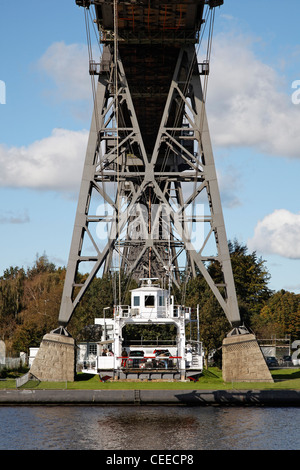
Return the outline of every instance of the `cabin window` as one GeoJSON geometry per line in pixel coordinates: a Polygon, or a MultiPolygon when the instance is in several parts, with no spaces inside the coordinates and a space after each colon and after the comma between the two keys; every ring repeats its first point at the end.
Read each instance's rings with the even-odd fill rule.
{"type": "Polygon", "coordinates": [[[159,296],[159,306],[164,306],[164,297],[163,296],[159,296]]]}
{"type": "Polygon", "coordinates": [[[154,307],[155,305],[155,296],[151,295],[147,295],[149,296],[145,296],[145,307],[154,307]]]}
{"type": "Polygon", "coordinates": [[[97,344],[88,344],[88,355],[97,355],[97,344]]]}
{"type": "Polygon", "coordinates": [[[140,305],[140,297],[138,296],[134,296],[133,300],[133,304],[135,307],[139,307],[140,305]]]}

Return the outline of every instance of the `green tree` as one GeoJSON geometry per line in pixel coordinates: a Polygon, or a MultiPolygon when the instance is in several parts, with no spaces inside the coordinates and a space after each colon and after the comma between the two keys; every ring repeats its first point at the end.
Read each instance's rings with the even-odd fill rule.
{"type": "Polygon", "coordinates": [[[28,271],[24,282],[23,303],[23,308],[19,316],[20,320],[14,333],[12,340],[12,345],[15,351],[28,351],[28,347],[38,347],[44,335],[57,327],[59,310],[61,299],[65,274],[65,270],[60,268],[56,269],[54,265],[48,262],[46,257],[37,258],[35,265],[28,271]]]}
{"type": "Polygon", "coordinates": [[[275,335],[278,337],[283,337],[286,335],[290,335],[292,341],[300,338],[300,295],[290,292],[284,290],[280,290],[272,295],[268,301],[261,310],[255,317],[253,323],[258,336],[267,338],[275,335]]]}
{"type": "Polygon", "coordinates": [[[32,278],[38,274],[45,273],[54,273],[56,270],[56,265],[49,261],[49,260],[45,252],[42,256],[36,255],[36,259],[34,264],[33,264],[32,268],[28,268],[27,273],[26,273],[28,278],[32,278]]]}
{"type": "Polygon", "coordinates": [[[17,325],[20,320],[20,313],[23,307],[23,302],[25,275],[24,269],[16,267],[11,267],[5,270],[3,275],[0,279],[0,338],[6,342],[8,352],[9,351],[10,345],[10,341],[15,331],[17,325]]]}
{"type": "MultiPolygon", "coordinates": [[[[249,254],[246,246],[239,244],[236,240],[228,243],[231,260],[239,308],[241,316],[241,321],[248,327],[252,327],[252,320],[254,315],[259,313],[262,308],[270,297],[272,292],[268,287],[268,282],[270,277],[263,260],[257,257],[255,252],[249,254]]],[[[213,350],[220,348],[223,340],[231,327],[224,313],[211,290],[202,275],[200,274],[186,284],[186,304],[194,308],[199,304],[200,326],[200,336],[205,349],[206,357],[213,350]]],[[[224,282],[221,268],[218,262],[214,261],[207,268],[209,273],[216,284],[221,284],[224,282]]]]}
{"type": "Polygon", "coordinates": [[[75,339],[80,333],[80,338],[82,338],[83,331],[89,331],[83,329],[89,325],[93,325],[95,318],[102,318],[105,312],[106,318],[113,318],[114,305],[119,304],[119,281],[121,281],[121,303],[125,305],[130,305],[130,290],[137,287],[137,283],[122,272],[120,276],[116,275],[106,274],[99,278],[94,278],[84,295],[80,303],[74,312],[69,325],[68,329],[75,339]]]}
{"type": "Polygon", "coordinates": [[[104,313],[102,309],[109,307],[110,310],[105,311],[106,316],[109,317],[113,315],[113,292],[111,276],[109,275],[105,275],[101,278],[95,278],[91,283],[74,312],[67,328],[75,339],[80,333],[80,338],[81,340],[86,327],[94,324],[95,318],[102,318],[104,313]]]}
{"type": "MultiPolygon", "coordinates": [[[[203,345],[206,365],[207,367],[209,355],[216,352],[221,346],[224,338],[228,332],[230,326],[225,314],[219,304],[213,293],[202,275],[199,275],[195,278],[190,280],[187,285],[186,292],[186,305],[192,307],[194,313],[199,305],[199,327],[200,339],[203,345]]],[[[197,322],[193,322],[191,326],[192,328],[192,339],[197,339],[197,322]]],[[[193,316],[195,319],[195,312],[193,316]]]]}
{"type": "Polygon", "coordinates": [[[261,309],[272,295],[272,292],[268,286],[270,275],[266,267],[265,262],[262,258],[258,258],[256,252],[248,253],[248,248],[244,245],[239,244],[236,240],[233,243],[229,242],[229,249],[231,260],[234,279],[239,307],[242,320],[245,325],[252,328],[252,320],[254,315],[260,312],[261,309]]]}

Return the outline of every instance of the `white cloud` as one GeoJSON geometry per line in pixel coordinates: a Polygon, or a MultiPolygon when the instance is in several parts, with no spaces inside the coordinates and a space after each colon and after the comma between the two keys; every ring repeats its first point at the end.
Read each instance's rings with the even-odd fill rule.
{"type": "MultiPolygon", "coordinates": [[[[253,146],[267,153],[285,156],[300,156],[300,106],[293,106],[291,96],[280,92],[281,78],[274,69],[260,61],[253,52],[253,40],[243,35],[224,34],[216,36],[214,40],[211,71],[208,90],[208,116],[214,145],[229,147],[234,146],[253,146]]],[[[0,163],[1,167],[0,186],[25,187],[40,189],[68,189],[77,187],[80,181],[88,134],[86,131],[76,132],[56,128],[50,136],[27,146],[6,148],[0,145],[0,163]]],[[[77,101],[91,102],[91,86],[88,71],[88,55],[86,46],[75,44],[67,45],[63,42],[58,42],[51,45],[38,62],[38,68],[52,80],[55,86],[50,93],[58,99],[69,103],[77,101]]],[[[235,194],[228,194],[228,189],[232,189],[232,184],[237,182],[236,175],[232,174],[230,183],[219,175],[221,188],[225,205],[234,206],[240,203],[235,194]]]]}
{"type": "Polygon", "coordinates": [[[63,129],[54,129],[50,136],[41,140],[35,142],[26,147],[14,147],[8,148],[0,144],[0,186],[5,187],[22,187],[41,190],[48,190],[73,191],[78,189],[81,178],[88,136],[88,131],[74,131],[63,129]]]}
{"type": "Polygon", "coordinates": [[[286,258],[295,259],[300,259],[300,213],[295,214],[283,209],[279,209],[268,215],[262,220],[258,222],[255,229],[253,238],[248,241],[248,245],[251,250],[267,253],[276,254],[286,258]]]}
{"type": "MultiPolygon", "coordinates": [[[[78,190],[81,178],[88,136],[88,132],[84,130],[80,131],[74,131],[60,128],[53,130],[50,136],[34,142],[27,146],[17,147],[9,147],[0,144],[0,187],[19,187],[40,190],[55,190],[67,192],[78,190]]],[[[83,102],[88,104],[92,102],[91,83],[88,71],[88,52],[86,46],[75,44],[67,45],[63,42],[58,42],[51,45],[37,63],[38,69],[48,78],[52,81],[54,86],[45,85],[46,93],[59,103],[69,103],[76,102],[76,108],[75,113],[80,114],[80,107],[83,102]]],[[[2,222],[10,220],[6,217],[3,217],[2,222]]]]}
{"type": "Polygon", "coordinates": [[[300,123],[300,106],[295,106],[292,102],[292,88],[290,95],[282,91],[284,79],[271,67],[265,64],[257,58],[253,51],[254,40],[241,35],[237,36],[233,34],[220,34],[214,39],[212,55],[211,72],[209,80],[207,103],[209,122],[213,137],[214,145],[230,147],[235,146],[252,146],[265,153],[275,155],[291,157],[300,157],[300,135],[299,131],[300,123]]]}
{"type": "Polygon", "coordinates": [[[38,62],[38,68],[48,77],[53,80],[55,87],[51,92],[51,96],[54,96],[59,99],[70,101],[74,101],[91,99],[91,83],[89,75],[89,67],[87,47],[79,44],[73,44],[67,45],[63,42],[56,42],[49,47],[38,62]]]}
{"type": "Polygon", "coordinates": [[[221,198],[222,203],[223,207],[232,208],[236,207],[241,205],[241,200],[237,193],[239,192],[240,186],[239,175],[235,168],[230,167],[222,172],[217,171],[217,175],[221,198]]]}
{"type": "Polygon", "coordinates": [[[26,211],[22,214],[19,214],[17,215],[13,213],[10,211],[9,211],[2,215],[0,215],[0,224],[14,224],[12,225],[19,224],[25,224],[30,222],[30,220],[29,216],[26,211]]]}

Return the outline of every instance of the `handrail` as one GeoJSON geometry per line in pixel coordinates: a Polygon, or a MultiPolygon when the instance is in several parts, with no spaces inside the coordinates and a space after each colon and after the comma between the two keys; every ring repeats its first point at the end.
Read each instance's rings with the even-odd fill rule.
{"type": "Polygon", "coordinates": [[[180,305],[168,306],[162,306],[157,309],[153,307],[154,313],[150,307],[148,311],[139,309],[139,307],[132,307],[128,305],[117,305],[115,308],[115,315],[119,315],[121,317],[147,317],[149,313],[156,314],[154,317],[167,318],[172,318],[178,316],[183,316],[186,314],[191,314],[191,308],[180,305]]]}

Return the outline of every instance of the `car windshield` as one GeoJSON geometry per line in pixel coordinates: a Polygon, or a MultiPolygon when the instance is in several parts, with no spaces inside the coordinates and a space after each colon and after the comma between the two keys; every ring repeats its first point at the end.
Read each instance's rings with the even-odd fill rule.
{"type": "Polygon", "coordinates": [[[144,356],[144,352],[142,351],[131,351],[130,354],[130,356],[136,356],[134,357],[138,356],[142,357],[144,356]]]}
{"type": "Polygon", "coordinates": [[[155,352],[156,356],[161,355],[165,355],[169,356],[170,354],[169,350],[155,350],[155,352]]]}

